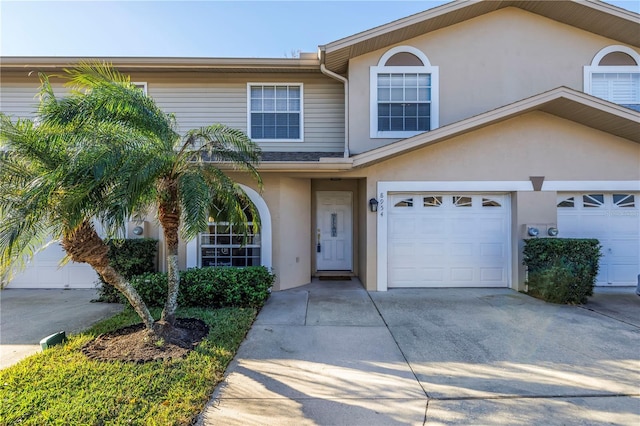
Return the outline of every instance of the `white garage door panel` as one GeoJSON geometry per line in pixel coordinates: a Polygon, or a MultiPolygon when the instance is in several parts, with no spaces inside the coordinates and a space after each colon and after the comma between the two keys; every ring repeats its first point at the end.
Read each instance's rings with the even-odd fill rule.
{"type": "Polygon", "coordinates": [[[388,221],[388,287],[508,287],[510,208],[507,195],[407,194],[391,194],[388,221]],[[492,200],[492,206],[487,205],[488,199],[492,200]]]}
{"type": "Polygon", "coordinates": [[[17,274],[8,284],[8,288],[95,288],[95,284],[98,279],[96,272],[86,264],[81,264],[70,262],[60,268],[60,262],[64,257],[64,252],[58,244],[53,244],[42,251],[36,254],[32,260],[23,272],[17,274]]]}
{"type": "Polygon", "coordinates": [[[594,238],[599,240],[602,247],[602,256],[600,260],[600,269],[597,278],[597,286],[631,286],[637,284],[637,277],[640,272],[640,193],[561,193],[558,197],[558,221],[559,237],[570,238],[594,238]]]}

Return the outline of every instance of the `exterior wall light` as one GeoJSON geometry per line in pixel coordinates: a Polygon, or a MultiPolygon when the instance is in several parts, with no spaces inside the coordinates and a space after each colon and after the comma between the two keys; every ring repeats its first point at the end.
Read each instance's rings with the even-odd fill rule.
{"type": "Polygon", "coordinates": [[[558,229],[555,227],[549,227],[547,232],[549,236],[554,237],[556,237],[558,234],[558,229]]]}
{"type": "Polygon", "coordinates": [[[539,229],[534,227],[529,227],[527,231],[527,234],[532,237],[537,237],[539,234],[539,229]]]}
{"type": "Polygon", "coordinates": [[[132,233],[137,236],[139,236],[143,235],[144,231],[144,230],[143,226],[138,225],[133,228],[132,233]]]}
{"type": "Polygon", "coordinates": [[[369,201],[369,207],[371,212],[377,212],[378,206],[378,202],[375,198],[371,198],[369,201]]]}

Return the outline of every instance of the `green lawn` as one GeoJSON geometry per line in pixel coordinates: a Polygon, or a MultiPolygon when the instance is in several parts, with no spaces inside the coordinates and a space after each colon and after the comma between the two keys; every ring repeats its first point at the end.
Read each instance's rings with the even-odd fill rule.
{"type": "Polygon", "coordinates": [[[81,347],[98,334],[139,322],[139,318],[130,309],[98,324],[82,334],[72,336],[65,345],[60,345],[28,358],[16,365],[0,371],[0,425],[188,425],[201,412],[255,318],[257,310],[237,308],[211,309],[190,308],[179,310],[178,316],[200,318],[210,326],[209,336],[184,359],[137,364],[118,362],[102,362],[89,360],[80,351],[81,347]]]}

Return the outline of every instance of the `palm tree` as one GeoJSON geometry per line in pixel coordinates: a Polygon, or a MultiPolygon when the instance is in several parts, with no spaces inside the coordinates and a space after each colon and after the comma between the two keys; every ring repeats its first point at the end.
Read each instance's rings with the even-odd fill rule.
{"type": "Polygon", "coordinates": [[[121,202],[114,183],[127,168],[126,160],[117,153],[133,148],[127,130],[103,127],[92,129],[91,134],[66,126],[58,126],[43,120],[36,125],[27,119],[13,122],[6,115],[0,115],[0,122],[0,185],[0,276],[7,276],[24,265],[38,250],[52,243],[61,242],[70,260],[87,263],[108,282],[124,294],[152,334],[154,321],[146,306],[136,291],[109,263],[107,245],[94,229],[94,220],[101,223],[107,233],[113,236],[130,212],[121,202]]]}
{"type": "MultiPolygon", "coordinates": [[[[226,220],[246,235],[248,231],[248,215],[258,219],[257,211],[240,186],[229,177],[227,171],[242,171],[248,173],[262,189],[262,182],[256,166],[260,158],[260,148],[241,131],[219,124],[187,131],[183,137],[178,133],[175,117],[164,112],[153,100],[131,83],[129,77],[117,72],[108,64],[82,63],[76,67],[65,71],[65,77],[74,90],[63,102],[48,102],[42,112],[45,119],[58,125],[97,128],[113,126],[125,128],[129,138],[139,141],[137,151],[127,153],[130,158],[124,178],[127,185],[119,184],[117,192],[122,199],[121,203],[131,208],[131,213],[155,210],[166,240],[168,279],[168,294],[160,322],[170,327],[174,325],[179,287],[178,252],[180,236],[189,241],[208,228],[209,216],[218,219],[218,212],[222,211],[226,220]]],[[[259,220],[253,220],[254,232],[259,228],[259,220]]]]}

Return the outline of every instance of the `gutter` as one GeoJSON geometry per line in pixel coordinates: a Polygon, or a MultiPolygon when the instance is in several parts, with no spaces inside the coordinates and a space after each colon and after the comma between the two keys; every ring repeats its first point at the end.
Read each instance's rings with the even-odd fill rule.
{"type": "Polygon", "coordinates": [[[321,46],[318,52],[318,56],[320,57],[320,71],[329,77],[339,81],[343,83],[344,87],[344,106],[345,110],[344,125],[345,126],[344,133],[345,142],[344,153],[344,158],[350,158],[349,133],[349,84],[348,79],[342,76],[327,69],[325,65],[325,53],[321,46]]]}

